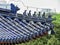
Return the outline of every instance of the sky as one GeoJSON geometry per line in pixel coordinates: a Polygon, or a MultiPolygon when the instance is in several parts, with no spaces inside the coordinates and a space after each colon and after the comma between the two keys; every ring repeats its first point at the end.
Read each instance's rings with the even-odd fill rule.
{"type": "MultiPolygon", "coordinates": [[[[8,4],[13,3],[16,5],[20,8],[20,11],[17,12],[22,13],[26,8],[27,10],[32,10],[32,13],[37,10],[36,8],[39,8],[38,10],[41,10],[40,8],[49,8],[55,10],[56,9],[56,12],[60,13],[60,6],[59,5],[60,5],[60,0],[5,0],[8,4]],[[27,6],[29,7],[27,8],[27,6]],[[32,7],[34,7],[33,9],[32,7]],[[36,8],[35,8],[36,7],[36,8]]],[[[2,3],[4,0],[2,0],[2,3]]]]}

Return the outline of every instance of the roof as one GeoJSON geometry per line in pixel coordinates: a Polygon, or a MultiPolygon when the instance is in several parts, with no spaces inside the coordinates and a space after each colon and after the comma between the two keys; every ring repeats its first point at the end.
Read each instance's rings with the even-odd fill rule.
{"type": "Polygon", "coordinates": [[[8,13],[2,13],[4,12],[0,13],[0,44],[1,42],[8,43],[18,43],[22,42],[20,43],[24,42],[34,39],[40,36],[42,36],[48,33],[48,30],[49,32],[52,28],[53,30],[53,24],[51,24],[51,21],[49,24],[50,19],[49,21],[50,17],[49,19],[47,17],[48,20],[45,19],[47,18],[44,18],[42,19],[33,17],[34,16],[30,17],[28,16],[24,18],[23,19],[24,15],[21,16],[20,14],[16,14],[19,16],[16,17],[16,15],[15,16],[12,12],[12,14],[8,13]],[[40,23],[42,22],[40,20],[44,21],[43,20],[43,19],[46,21],[47,22],[40,23]],[[46,26],[45,24],[46,23],[46,26]]]}

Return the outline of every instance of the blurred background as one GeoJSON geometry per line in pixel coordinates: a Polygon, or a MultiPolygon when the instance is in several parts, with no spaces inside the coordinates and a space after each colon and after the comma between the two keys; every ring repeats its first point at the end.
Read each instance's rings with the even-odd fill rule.
{"type": "Polygon", "coordinates": [[[60,3],[60,0],[0,0],[0,3],[11,4],[12,3],[18,6],[20,9],[18,12],[18,13],[22,13],[23,11],[27,9],[28,10],[32,10],[32,13],[38,9],[39,12],[41,9],[41,8],[46,9],[52,9],[52,10],[57,12],[58,14],[60,11],[60,5],[59,7],[60,3]]]}

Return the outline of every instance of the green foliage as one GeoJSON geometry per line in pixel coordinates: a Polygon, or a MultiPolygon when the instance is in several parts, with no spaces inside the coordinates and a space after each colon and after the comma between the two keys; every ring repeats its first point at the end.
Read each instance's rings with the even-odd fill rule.
{"type": "Polygon", "coordinates": [[[47,35],[40,38],[38,38],[34,40],[32,40],[28,42],[20,44],[16,44],[19,45],[60,45],[60,14],[57,14],[52,17],[57,19],[54,21],[53,22],[55,26],[54,29],[56,33],[55,35],[47,35]]]}

